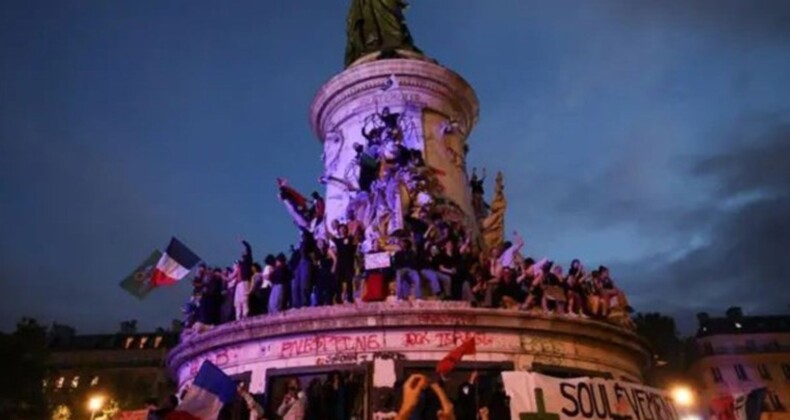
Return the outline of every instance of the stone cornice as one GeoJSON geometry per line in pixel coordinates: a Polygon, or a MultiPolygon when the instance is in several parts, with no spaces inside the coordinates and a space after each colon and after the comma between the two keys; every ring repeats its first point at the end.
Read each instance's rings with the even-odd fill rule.
{"type": "Polygon", "coordinates": [[[422,101],[424,106],[442,111],[458,121],[467,134],[477,121],[479,110],[477,98],[471,86],[460,76],[451,70],[429,61],[410,59],[390,59],[373,61],[355,65],[332,78],[319,90],[310,107],[310,123],[316,137],[322,141],[327,133],[333,130],[334,126],[353,112],[353,108],[366,105],[364,100],[374,98],[382,101],[376,105],[382,106],[403,101],[415,94],[420,97],[417,102],[422,101]],[[391,76],[395,77],[399,87],[384,91],[383,88],[391,76]]]}
{"type": "Polygon", "coordinates": [[[569,341],[597,342],[630,354],[646,368],[651,356],[647,344],[632,331],[605,322],[538,313],[499,309],[472,308],[461,302],[425,302],[362,303],[355,305],[341,305],[328,307],[306,308],[270,316],[259,316],[218,326],[201,333],[185,336],[182,342],[168,354],[167,364],[172,372],[178,371],[181,365],[214,349],[304,334],[342,332],[360,332],[376,330],[431,329],[456,329],[460,331],[492,332],[507,331],[535,337],[553,337],[569,341]]]}

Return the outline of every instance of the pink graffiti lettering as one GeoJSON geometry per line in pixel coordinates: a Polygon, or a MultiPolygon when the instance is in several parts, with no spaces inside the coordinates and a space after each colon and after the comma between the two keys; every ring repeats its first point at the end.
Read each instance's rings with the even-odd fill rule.
{"type": "Polygon", "coordinates": [[[476,345],[481,346],[491,346],[494,342],[493,338],[484,333],[464,332],[435,332],[430,334],[427,332],[407,332],[404,336],[404,347],[450,347],[459,345],[470,338],[474,338],[476,345]]]}
{"type": "Polygon", "coordinates": [[[199,358],[189,364],[189,371],[191,375],[196,375],[201,365],[207,360],[219,367],[226,365],[233,359],[236,359],[238,356],[234,347],[229,349],[220,349],[213,353],[210,353],[204,357],[199,358]]]}
{"type": "Polygon", "coordinates": [[[332,336],[320,335],[316,336],[299,338],[282,342],[280,346],[280,357],[294,357],[309,354],[334,353],[343,352],[362,352],[380,349],[382,346],[378,334],[367,334],[369,335],[351,336],[332,336]]]}

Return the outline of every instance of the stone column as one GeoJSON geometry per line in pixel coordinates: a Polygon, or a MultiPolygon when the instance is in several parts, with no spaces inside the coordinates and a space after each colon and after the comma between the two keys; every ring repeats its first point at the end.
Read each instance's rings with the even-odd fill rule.
{"type": "Polygon", "coordinates": [[[333,220],[345,218],[347,205],[354,192],[349,191],[344,181],[356,186],[359,174],[353,163],[355,154],[353,147],[355,143],[368,144],[362,130],[369,133],[384,112],[401,114],[398,120],[405,147],[422,151],[425,163],[436,176],[439,186],[431,192],[434,200],[445,201],[457,207],[465,217],[467,226],[475,234],[478,230],[472,207],[465,165],[466,138],[476,122],[478,114],[478,103],[474,91],[466,81],[454,72],[426,58],[408,58],[371,61],[361,60],[327,82],[318,92],[311,106],[310,116],[313,132],[323,143],[324,177],[331,179],[326,183],[327,225],[331,226],[333,220]]]}

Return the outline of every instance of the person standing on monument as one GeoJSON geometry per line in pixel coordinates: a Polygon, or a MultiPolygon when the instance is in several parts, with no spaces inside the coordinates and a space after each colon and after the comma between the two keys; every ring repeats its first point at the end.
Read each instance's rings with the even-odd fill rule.
{"type": "Polygon", "coordinates": [[[316,284],[317,306],[330,305],[334,303],[334,298],[337,294],[337,282],[333,273],[332,268],[335,263],[335,257],[334,253],[329,246],[326,240],[322,239],[318,239],[316,243],[316,253],[317,265],[316,284]]]}
{"type": "Polygon", "coordinates": [[[332,272],[341,288],[341,293],[340,300],[349,303],[353,303],[353,282],[356,271],[355,263],[357,248],[357,243],[349,234],[347,225],[341,223],[338,226],[338,236],[331,239],[334,248],[335,258],[334,264],[332,272]]]}
{"type": "Polygon", "coordinates": [[[299,256],[299,260],[296,266],[291,298],[292,302],[292,308],[300,308],[304,306],[310,306],[310,294],[313,283],[313,278],[314,256],[316,247],[314,238],[308,229],[302,229],[301,234],[302,238],[298,250],[299,256]]]}
{"type": "Polygon", "coordinates": [[[291,280],[291,274],[287,264],[287,258],[282,252],[276,256],[274,268],[271,275],[272,289],[269,299],[269,305],[268,314],[274,314],[280,312],[284,309],[284,290],[286,286],[291,280]]]}
{"type": "Polygon", "coordinates": [[[251,281],[243,279],[243,271],[241,267],[244,262],[240,261],[237,263],[232,276],[231,282],[232,286],[230,291],[232,292],[235,311],[235,319],[240,320],[247,317],[249,312],[249,305],[250,285],[251,281]]]}

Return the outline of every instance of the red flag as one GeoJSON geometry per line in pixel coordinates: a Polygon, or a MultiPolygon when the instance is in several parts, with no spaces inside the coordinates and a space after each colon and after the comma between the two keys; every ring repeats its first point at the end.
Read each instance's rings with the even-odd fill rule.
{"type": "Polygon", "coordinates": [[[451,371],[464,355],[470,355],[476,353],[475,337],[471,337],[459,346],[447,354],[437,365],[436,372],[442,375],[445,375],[451,371]]]}

